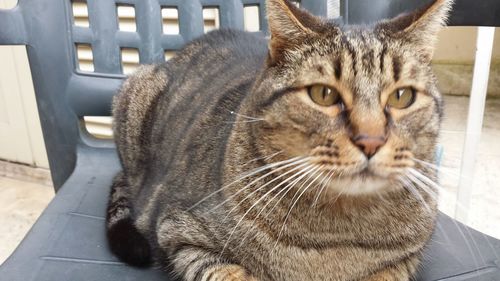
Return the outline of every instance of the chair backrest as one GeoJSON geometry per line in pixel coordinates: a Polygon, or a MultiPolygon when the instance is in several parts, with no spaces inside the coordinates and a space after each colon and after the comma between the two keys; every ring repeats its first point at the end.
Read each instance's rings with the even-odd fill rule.
{"type": "MultiPolygon", "coordinates": [[[[123,48],[132,48],[138,50],[140,63],[147,64],[163,61],[165,52],[179,49],[187,42],[203,34],[203,9],[216,7],[219,11],[220,27],[243,29],[244,6],[259,6],[260,32],[266,32],[267,28],[265,17],[265,0],[19,0],[18,6],[11,10],[0,10],[0,44],[26,45],[31,68],[41,122],[53,180],[56,190],[62,185],[74,170],[79,146],[109,147],[108,142],[92,140],[86,132],[82,120],[84,116],[109,116],[111,100],[125,77],[122,73],[121,52],[123,48]],[[117,15],[117,6],[130,6],[134,8],[136,32],[120,31],[117,15]],[[179,21],[179,34],[163,34],[161,12],[162,8],[172,8],[177,10],[179,21]],[[78,44],[91,46],[94,69],[91,73],[82,71],[78,68],[77,49],[78,44]],[[89,26],[83,27],[75,24],[72,5],[81,2],[87,3],[89,26]]],[[[341,14],[347,23],[368,22],[395,15],[405,10],[410,10],[425,4],[420,0],[341,0],[341,14]]],[[[500,6],[497,0],[457,0],[454,13],[451,18],[451,25],[500,25],[500,6]]],[[[329,0],[300,0],[300,5],[318,15],[326,16],[329,0]]]]}
{"type": "MultiPolygon", "coordinates": [[[[394,17],[403,12],[413,10],[424,6],[429,3],[436,0],[341,0],[341,15],[345,23],[350,24],[367,24],[381,19],[394,17]]],[[[449,26],[500,26],[500,1],[496,0],[455,0],[452,13],[448,22],[449,26]]]]}
{"type": "MultiPolygon", "coordinates": [[[[0,44],[26,45],[29,59],[41,122],[53,180],[57,191],[74,170],[80,146],[110,147],[109,143],[91,140],[86,132],[81,119],[85,116],[109,116],[111,100],[125,77],[122,73],[121,52],[123,48],[137,49],[141,64],[149,64],[164,61],[165,51],[178,50],[186,43],[204,33],[203,16],[203,8],[218,8],[220,28],[244,29],[244,8],[248,6],[259,6],[260,32],[266,32],[267,28],[265,17],[265,0],[19,0],[18,6],[10,10],[0,10],[0,44]],[[117,15],[117,6],[134,7],[136,32],[120,31],[117,15]],[[177,9],[178,18],[178,34],[163,34],[161,8],[177,9]],[[91,46],[92,52],[94,71],[86,72],[79,70],[77,56],[77,46],[80,44],[91,46]],[[73,13],[73,3],[86,3],[90,26],[84,27],[76,25],[73,13]]],[[[300,5],[319,15],[326,16],[327,0],[302,0],[300,5]]]]}

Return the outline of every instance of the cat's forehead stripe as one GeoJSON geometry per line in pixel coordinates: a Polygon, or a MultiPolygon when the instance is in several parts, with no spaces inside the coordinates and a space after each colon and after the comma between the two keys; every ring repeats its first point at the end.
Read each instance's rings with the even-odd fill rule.
{"type": "Polygon", "coordinates": [[[402,66],[401,62],[399,58],[395,56],[392,59],[393,77],[396,82],[400,80],[401,76],[401,72],[402,66]]]}
{"type": "MultiPolygon", "coordinates": [[[[385,62],[390,55],[389,46],[375,35],[367,31],[351,30],[341,37],[341,47],[347,55],[351,62],[350,71],[354,77],[358,76],[359,72],[362,72],[367,75],[383,74],[385,70],[385,62]]],[[[399,71],[394,76],[400,76],[399,71]]]]}
{"type": "Polygon", "coordinates": [[[367,73],[372,74],[375,66],[375,55],[374,57],[375,52],[374,49],[368,49],[362,56],[362,62],[364,67],[367,72],[367,73]]]}
{"type": "Polygon", "coordinates": [[[383,44],[381,53],[380,54],[380,73],[384,73],[384,69],[385,59],[387,52],[387,48],[386,44],[383,44]]]}
{"type": "Polygon", "coordinates": [[[352,62],[351,67],[352,65],[352,70],[354,74],[354,76],[357,76],[357,56],[356,51],[354,47],[349,40],[345,37],[343,37],[343,44],[348,53],[351,58],[352,62]]]}
{"type": "Polygon", "coordinates": [[[334,73],[337,80],[340,80],[342,77],[342,56],[339,56],[339,57],[335,59],[334,64],[334,73]]]}

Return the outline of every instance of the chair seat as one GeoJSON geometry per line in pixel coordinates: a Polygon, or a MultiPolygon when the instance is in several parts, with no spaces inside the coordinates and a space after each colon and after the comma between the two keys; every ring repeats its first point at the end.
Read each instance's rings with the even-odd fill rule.
{"type": "Polygon", "coordinates": [[[151,269],[142,270],[125,265],[112,255],[108,249],[105,232],[105,220],[106,208],[110,185],[115,174],[121,169],[115,150],[111,149],[104,149],[82,148],[78,154],[78,161],[75,171],[60,190],[41,216],[12,256],[0,268],[0,280],[11,281],[87,281],[91,280],[102,281],[131,280],[166,281],[171,280],[167,274],[151,269]]]}
{"type": "MultiPolygon", "coordinates": [[[[125,265],[109,252],[105,235],[105,213],[109,189],[114,175],[121,169],[114,149],[79,148],[78,162],[74,172],[13,254],[0,268],[0,280],[17,281],[55,281],[59,280],[78,281],[97,280],[101,281],[124,280],[132,280],[165,281],[172,280],[168,274],[152,269],[138,269],[125,265]]],[[[440,214],[438,226],[425,254],[424,263],[420,270],[419,281],[440,280],[469,281],[483,281],[500,280],[499,258],[500,242],[455,222],[450,217],[440,214]]]]}

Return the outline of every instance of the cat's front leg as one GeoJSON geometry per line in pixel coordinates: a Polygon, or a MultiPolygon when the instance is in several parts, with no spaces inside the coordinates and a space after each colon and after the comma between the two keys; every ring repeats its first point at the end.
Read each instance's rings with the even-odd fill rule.
{"type": "Polygon", "coordinates": [[[410,280],[410,276],[408,273],[404,272],[400,272],[394,269],[386,269],[370,277],[363,280],[364,281],[406,281],[410,280]]]}
{"type": "Polygon", "coordinates": [[[245,268],[238,265],[225,264],[227,265],[221,265],[210,268],[206,270],[201,280],[208,281],[216,280],[233,281],[259,281],[248,273],[245,268]]]}
{"type": "Polygon", "coordinates": [[[183,277],[183,280],[188,281],[213,281],[217,280],[224,281],[259,281],[254,277],[243,267],[239,265],[225,263],[221,262],[217,256],[202,249],[191,247],[187,247],[177,252],[173,261],[174,271],[183,277]]]}

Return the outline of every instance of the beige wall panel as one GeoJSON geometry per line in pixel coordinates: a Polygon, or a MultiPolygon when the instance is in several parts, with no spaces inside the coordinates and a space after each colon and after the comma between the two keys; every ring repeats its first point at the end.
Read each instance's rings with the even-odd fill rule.
{"type": "Polygon", "coordinates": [[[0,9],[9,9],[14,8],[17,4],[18,1],[16,0],[0,0],[0,9]]]}
{"type": "Polygon", "coordinates": [[[4,159],[36,166],[41,167],[48,168],[48,162],[43,139],[30,72],[25,46],[0,46],[0,159],[4,159]]]}
{"type": "Polygon", "coordinates": [[[20,89],[19,87],[14,59],[13,47],[0,46],[0,94],[3,100],[3,117],[0,123],[0,158],[23,163],[32,164],[33,161],[31,147],[29,143],[29,136],[27,131],[20,89]]]}
{"type": "Polygon", "coordinates": [[[20,91],[22,99],[27,129],[30,140],[30,144],[33,155],[33,164],[38,167],[49,168],[48,160],[45,147],[36,101],[27,54],[26,50],[24,46],[17,46],[13,48],[14,58],[16,62],[17,77],[18,77],[20,91]]]}
{"type": "MultiPolygon", "coordinates": [[[[435,53],[434,60],[438,62],[472,63],[475,57],[477,31],[477,27],[447,27],[441,31],[438,44],[435,53]]],[[[493,53],[493,60],[500,60],[500,28],[496,28],[495,41],[493,53]]]]}
{"type": "MultiPolygon", "coordinates": [[[[39,119],[35,96],[25,46],[0,46],[0,158],[32,165],[45,168],[49,167],[39,119]]],[[[17,4],[18,0],[0,0],[0,9],[9,9],[14,8],[17,4]]]]}
{"type": "MultiPolygon", "coordinates": [[[[440,34],[439,40],[434,58],[434,69],[439,81],[441,92],[445,94],[460,95],[469,95],[471,90],[476,46],[477,31],[477,27],[450,27],[444,29],[440,34]]],[[[488,90],[489,96],[500,97],[500,28],[496,28],[494,45],[488,90]]]]}

